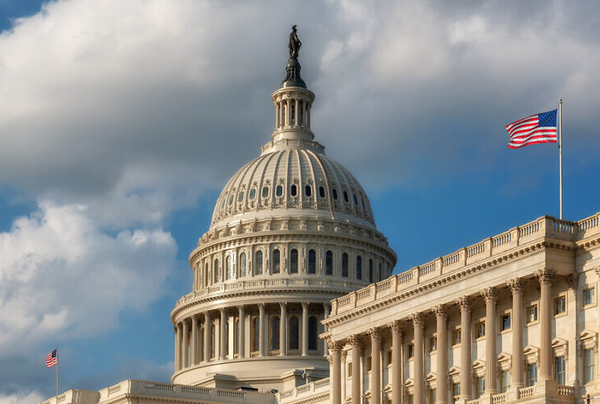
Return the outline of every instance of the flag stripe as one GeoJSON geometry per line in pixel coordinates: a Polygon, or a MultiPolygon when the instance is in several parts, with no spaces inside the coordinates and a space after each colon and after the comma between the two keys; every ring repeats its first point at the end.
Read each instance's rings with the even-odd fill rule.
{"type": "Polygon", "coordinates": [[[508,146],[510,148],[516,149],[530,144],[549,143],[557,143],[557,137],[556,116],[557,110],[547,112],[533,115],[518,120],[506,126],[506,129],[510,136],[508,146]]]}
{"type": "Polygon", "coordinates": [[[57,351],[56,349],[54,350],[48,354],[45,360],[47,368],[50,368],[56,365],[57,365],[58,361],[57,351]]]}

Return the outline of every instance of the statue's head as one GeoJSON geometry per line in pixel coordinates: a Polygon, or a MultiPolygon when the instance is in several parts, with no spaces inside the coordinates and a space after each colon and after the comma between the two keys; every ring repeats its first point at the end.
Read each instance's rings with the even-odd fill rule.
{"type": "Polygon", "coordinates": [[[293,25],[292,28],[293,31],[296,32],[296,25],[293,25]]]}

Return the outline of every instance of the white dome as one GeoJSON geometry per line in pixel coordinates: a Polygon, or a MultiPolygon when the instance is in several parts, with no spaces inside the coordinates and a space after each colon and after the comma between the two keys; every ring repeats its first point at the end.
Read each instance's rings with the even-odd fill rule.
{"type": "Polygon", "coordinates": [[[299,142],[298,146],[265,153],[240,169],[227,183],[217,201],[212,220],[212,226],[220,227],[226,224],[240,220],[245,221],[263,216],[278,217],[292,217],[297,215],[328,218],[354,222],[370,228],[375,228],[373,216],[369,201],[362,187],[350,172],[340,164],[328,157],[316,147],[303,147],[303,142],[299,142]]]}

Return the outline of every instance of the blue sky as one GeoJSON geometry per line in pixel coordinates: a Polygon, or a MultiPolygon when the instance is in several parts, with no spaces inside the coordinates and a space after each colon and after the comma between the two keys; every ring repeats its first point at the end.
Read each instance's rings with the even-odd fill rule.
{"type": "Polygon", "coordinates": [[[349,1],[215,3],[208,1],[77,0],[43,1],[0,0],[0,238],[0,359],[9,365],[0,370],[0,404],[36,402],[54,394],[54,371],[45,369],[44,356],[58,345],[61,352],[61,388],[100,389],[128,378],[168,381],[172,370],[173,336],[169,314],[177,298],[191,290],[191,273],[186,258],[209,225],[213,206],[223,184],[270,139],[274,123],[270,96],[284,78],[289,28],[298,23],[303,77],[316,96],[311,116],[316,139],[326,146],[327,154],[348,167],[370,196],[378,227],[398,255],[397,273],[544,215],[558,216],[558,153],[556,145],[531,146],[518,150],[508,150],[504,125],[527,115],[554,109],[559,98],[564,98],[564,218],[575,221],[600,211],[600,141],[594,121],[600,101],[600,33],[595,2],[539,1],[526,2],[460,1],[447,4],[425,1],[349,1]]]}

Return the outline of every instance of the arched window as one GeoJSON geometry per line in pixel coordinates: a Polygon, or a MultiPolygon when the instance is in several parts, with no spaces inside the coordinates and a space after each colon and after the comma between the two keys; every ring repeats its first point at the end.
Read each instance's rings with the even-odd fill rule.
{"type": "Polygon", "coordinates": [[[296,196],[297,194],[297,186],[295,185],[291,185],[291,196],[296,196]]]}
{"type": "Polygon", "coordinates": [[[272,274],[276,274],[280,273],[280,269],[281,257],[279,249],[274,249],[272,255],[272,274]]]}
{"type": "Polygon", "coordinates": [[[251,343],[251,347],[253,352],[259,351],[260,326],[259,328],[259,317],[254,317],[252,320],[252,326],[251,343]]]}
{"type": "Polygon", "coordinates": [[[373,260],[371,259],[369,259],[369,270],[368,268],[369,274],[368,272],[369,279],[369,283],[373,283],[373,260]]]}
{"type": "Polygon", "coordinates": [[[342,256],[342,276],[344,277],[348,277],[348,255],[347,253],[343,253],[342,256]]]}
{"type": "Polygon", "coordinates": [[[246,254],[244,253],[243,252],[240,256],[240,277],[245,277],[246,275],[246,254]]]}
{"type": "Polygon", "coordinates": [[[228,280],[233,279],[233,268],[231,256],[228,255],[226,258],[226,279],[228,280]]]}
{"type": "Polygon", "coordinates": [[[325,198],[326,194],[325,193],[325,188],[322,186],[320,186],[319,189],[319,195],[321,198],[325,198]]]}
{"type": "Polygon", "coordinates": [[[353,194],[353,198],[355,206],[358,206],[358,201],[356,195],[357,194],[353,194]]]}
{"type": "Polygon", "coordinates": [[[378,277],[377,281],[381,281],[382,279],[382,265],[383,264],[379,263],[378,270],[378,277]]]}
{"type": "Polygon", "coordinates": [[[263,273],[263,256],[262,251],[258,251],[256,252],[255,263],[255,275],[259,275],[263,273]]]}
{"type": "Polygon", "coordinates": [[[333,254],[331,251],[327,251],[326,254],[326,275],[332,275],[333,273],[333,254]]]}
{"type": "Polygon", "coordinates": [[[234,194],[231,194],[229,198],[229,203],[227,204],[232,205],[234,198],[234,194]]]}
{"type": "Polygon", "coordinates": [[[305,188],[305,196],[310,197],[311,197],[312,193],[312,189],[310,185],[306,185],[305,188]]]}
{"type": "Polygon", "coordinates": [[[316,272],[316,252],[314,249],[310,249],[308,253],[308,273],[311,274],[315,274],[316,272]]]}
{"type": "Polygon", "coordinates": [[[343,191],[344,200],[347,204],[349,201],[348,193],[345,191],[343,191]]]}
{"type": "Polygon", "coordinates": [[[204,286],[207,287],[209,283],[210,279],[209,274],[209,264],[207,263],[206,262],[205,267],[204,282],[204,286]]]}
{"type": "Polygon", "coordinates": [[[298,273],[298,250],[293,248],[290,252],[290,273],[298,273]]]}
{"type": "Polygon", "coordinates": [[[213,283],[215,283],[219,282],[219,260],[217,259],[216,258],[214,262],[213,275],[213,283]]]}
{"type": "Polygon", "coordinates": [[[250,200],[254,200],[256,196],[256,189],[254,188],[252,188],[249,193],[249,198],[250,200]]]}
{"type": "Polygon", "coordinates": [[[244,193],[242,190],[238,195],[238,202],[242,202],[244,197],[244,193]]]}
{"type": "Polygon", "coordinates": [[[268,186],[264,186],[262,189],[262,198],[267,198],[269,195],[269,188],[268,186]]]}
{"type": "Polygon", "coordinates": [[[308,322],[308,349],[311,350],[317,350],[318,336],[318,321],[316,316],[310,316],[308,322]]]}
{"type": "Polygon", "coordinates": [[[277,185],[276,190],[276,195],[277,197],[281,197],[283,193],[283,186],[281,185],[277,185]]]}
{"type": "Polygon", "coordinates": [[[271,319],[271,339],[270,337],[271,343],[271,351],[275,351],[280,349],[280,320],[278,316],[273,316],[271,319]]]}
{"type": "Polygon", "coordinates": [[[334,187],[332,190],[332,195],[334,200],[337,200],[338,198],[338,194],[336,189],[334,187]]]}
{"type": "Polygon", "coordinates": [[[360,255],[356,257],[356,277],[358,280],[362,280],[362,259],[360,255]]]}
{"type": "Polygon", "coordinates": [[[212,324],[211,327],[211,331],[210,335],[211,341],[210,340],[211,351],[210,356],[211,358],[215,358],[216,354],[216,328],[215,324],[212,324]]]}
{"type": "Polygon", "coordinates": [[[291,316],[289,322],[289,346],[290,350],[299,350],[299,320],[298,316],[291,316]]]}

